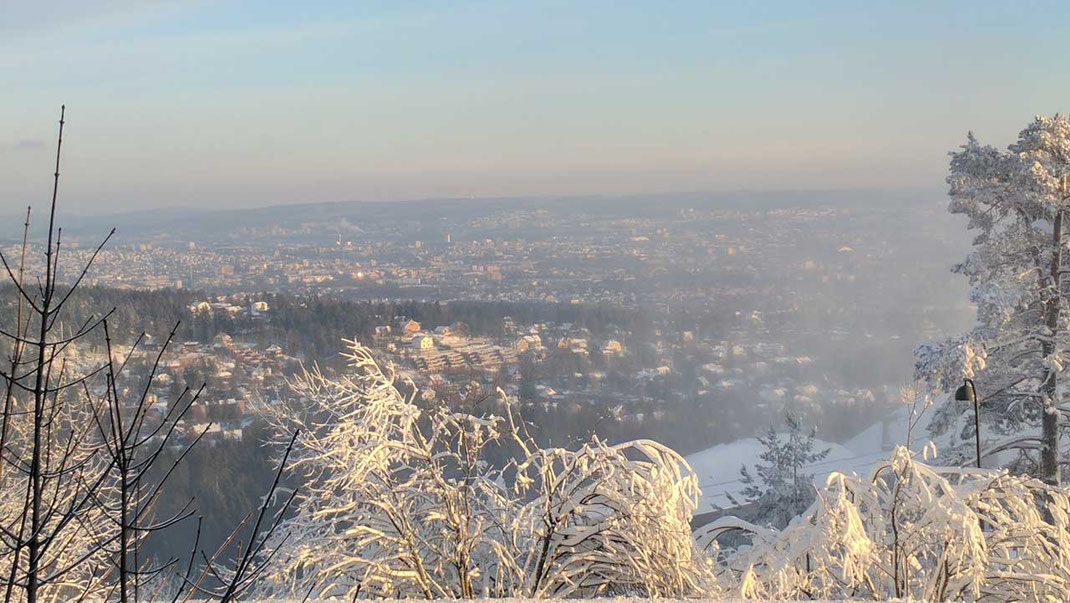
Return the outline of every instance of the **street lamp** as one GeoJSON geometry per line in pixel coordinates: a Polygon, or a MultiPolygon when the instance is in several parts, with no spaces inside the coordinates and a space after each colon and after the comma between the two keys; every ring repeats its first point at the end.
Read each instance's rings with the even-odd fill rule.
{"type": "Polygon", "coordinates": [[[974,383],[971,379],[964,379],[964,384],[956,389],[955,396],[956,401],[973,402],[975,410],[975,434],[976,456],[976,463],[978,468],[982,468],[981,459],[980,428],[979,412],[979,399],[977,395],[974,383]]]}

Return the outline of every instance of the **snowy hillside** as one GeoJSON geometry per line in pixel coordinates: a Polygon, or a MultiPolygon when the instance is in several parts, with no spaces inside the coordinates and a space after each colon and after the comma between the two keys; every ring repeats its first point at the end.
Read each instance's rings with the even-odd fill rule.
{"type": "MultiPolygon", "coordinates": [[[[828,449],[830,454],[824,459],[805,465],[802,469],[813,476],[815,487],[825,483],[829,475],[836,472],[861,476],[868,475],[877,463],[886,460],[894,446],[910,444],[910,448],[917,450],[929,442],[927,428],[933,415],[932,411],[920,414],[908,439],[910,408],[905,405],[892,414],[867,428],[842,444],[814,440],[814,449],[818,451],[828,449]]],[[[712,447],[685,457],[698,478],[702,493],[695,515],[699,515],[737,507],[730,499],[742,500],[742,491],[745,486],[739,472],[744,465],[753,473],[763,448],[756,438],[747,438],[733,442],[712,447]]]]}
{"type": "MultiPolygon", "coordinates": [[[[763,449],[761,443],[754,437],[718,445],[685,458],[697,476],[702,494],[695,514],[699,515],[737,506],[728,497],[742,499],[742,491],[745,486],[741,479],[740,468],[745,465],[752,471],[763,449]]],[[[815,450],[830,449],[827,459],[806,467],[807,472],[813,473],[816,481],[823,482],[829,473],[843,470],[855,460],[856,455],[844,446],[815,439],[815,450]]],[[[868,461],[871,465],[879,456],[868,461]]]]}

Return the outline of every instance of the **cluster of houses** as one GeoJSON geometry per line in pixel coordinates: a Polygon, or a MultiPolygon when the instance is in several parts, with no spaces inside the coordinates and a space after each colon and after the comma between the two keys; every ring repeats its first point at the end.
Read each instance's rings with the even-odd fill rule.
{"type": "Polygon", "coordinates": [[[232,304],[225,296],[212,301],[203,300],[190,305],[188,310],[195,316],[205,314],[209,316],[227,315],[233,318],[244,315],[256,318],[264,316],[269,312],[269,304],[264,300],[250,301],[247,306],[232,304]]]}
{"type": "MultiPolygon", "coordinates": [[[[488,338],[468,336],[462,329],[443,325],[428,331],[423,329],[419,322],[410,319],[401,324],[399,341],[391,344],[403,356],[412,362],[416,369],[424,373],[433,373],[475,369],[490,371],[496,371],[504,365],[512,365],[518,361],[518,349],[498,345],[488,338]]],[[[389,336],[390,328],[380,327],[376,332],[378,337],[389,336]]]]}
{"type": "MultiPolygon", "coordinates": [[[[203,433],[202,441],[210,446],[226,441],[241,441],[245,430],[252,422],[252,400],[273,401],[286,394],[286,377],[300,366],[299,360],[284,353],[280,346],[272,345],[262,349],[252,344],[237,342],[229,335],[221,333],[208,342],[191,341],[172,343],[161,359],[147,397],[151,415],[159,419],[166,418],[184,390],[188,389],[185,400],[204,383],[208,384],[178,423],[177,432],[189,439],[203,433]]],[[[144,383],[162,344],[147,335],[127,362],[125,377],[133,383],[144,383]]],[[[235,305],[223,299],[192,304],[188,309],[192,314],[207,313],[213,315],[224,313],[233,317],[241,315],[256,317],[268,313],[267,302],[254,301],[244,305],[235,305]]]]}

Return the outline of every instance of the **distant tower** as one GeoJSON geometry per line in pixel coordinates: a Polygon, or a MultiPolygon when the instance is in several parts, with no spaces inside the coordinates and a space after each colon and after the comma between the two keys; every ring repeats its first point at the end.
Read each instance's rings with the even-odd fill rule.
{"type": "Polygon", "coordinates": [[[447,244],[451,244],[452,242],[452,237],[450,233],[447,233],[446,236],[446,242],[447,244]]]}

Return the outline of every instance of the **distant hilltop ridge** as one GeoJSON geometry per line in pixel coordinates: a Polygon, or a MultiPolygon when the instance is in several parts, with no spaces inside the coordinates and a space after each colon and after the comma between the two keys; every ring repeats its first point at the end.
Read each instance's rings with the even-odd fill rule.
{"type": "MultiPolygon", "coordinates": [[[[201,207],[152,209],[113,213],[67,214],[62,219],[65,236],[88,236],[105,233],[115,226],[122,234],[142,236],[163,233],[177,236],[186,231],[200,236],[212,235],[239,227],[265,227],[313,221],[342,220],[361,222],[403,218],[421,220],[475,216],[490,211],[537,210],[605,216],[640,217],[688,208],[769,209],[816,206],[851,207],[878,204],[899,207],[904,205],[942,203],[943,195],[940,191],[870,189],[842,189],[838,190],[755,190],[676,192],[621,195],[596,195],[489,197],[450,197],[392,201],[337,201],[272,205],[248,208],[218,209],[201,207]]],[[[12,225],[7,232],[0,232],[0,241],[11,240],[20,235],[25,213],[7,211],[0,215],[0,223],[12,225]]],[[[37,207],[32,220],[32,233],[46,227],[43,202],[37,207]]]]}

